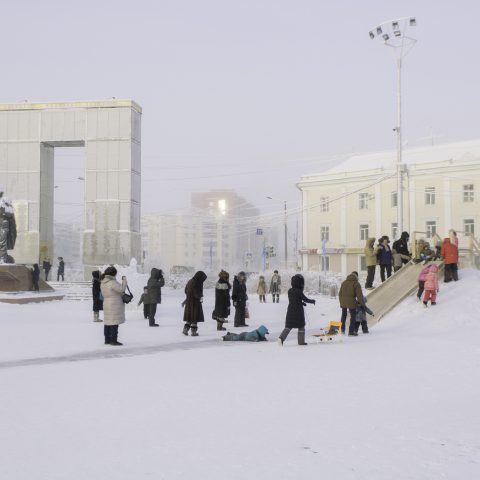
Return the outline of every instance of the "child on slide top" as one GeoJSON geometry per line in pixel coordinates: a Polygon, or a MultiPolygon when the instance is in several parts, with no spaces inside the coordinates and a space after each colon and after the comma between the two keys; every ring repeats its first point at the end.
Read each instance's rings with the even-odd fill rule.
{"type": "Polygon", "coordinates": [[[428,305],[428,301],[431,301],[431,305],[436,305],[436,295],[439,290],[438,277],[438,269],[437,265],[431,265],[429,270],[425,277],[425,287],[424,300],[423,302],[426,308],[428,305]]]}

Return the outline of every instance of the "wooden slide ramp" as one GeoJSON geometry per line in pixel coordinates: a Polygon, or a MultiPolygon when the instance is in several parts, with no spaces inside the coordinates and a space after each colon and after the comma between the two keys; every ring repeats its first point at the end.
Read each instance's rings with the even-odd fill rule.
{"type": "MultiPolygon", "coordinates": [[[[417,290],[418,286],[418,277],[421,270],[426,266],[421,263],[417,264],[412,263],[408,263],[384,282],[379,285],[372,291],[364,290],[364,294],[367,293],[367,306],[375,313],[374,317],[367,315],[368,325],[372,326],[379,322],[384,316],[407,297],[417,290]]],[[[434,262],[429,262],[429,264],[434,263],[439,267],[439,278],[443,267],[443,262],[438,261],[434,262]]],[[[375,276],[379,275],[378,268],[375,276]]]]}

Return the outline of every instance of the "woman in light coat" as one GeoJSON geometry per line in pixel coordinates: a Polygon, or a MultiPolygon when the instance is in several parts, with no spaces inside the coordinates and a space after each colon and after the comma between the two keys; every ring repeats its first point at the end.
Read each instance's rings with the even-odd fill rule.
{"type": "Polygon", "coordinates": [[[127,284],[126,278],[122,276],[122,281],[121,285],[116,279],[117,271],[113,265],[107,268],[102,276],[101,285],[101,291],[103,296],[104,326],[105,344],[120,346],[123,344],[118,341],[118,326],[125,322],[125,305],[123,301],[122,296],[125,292],[127,284]]]}

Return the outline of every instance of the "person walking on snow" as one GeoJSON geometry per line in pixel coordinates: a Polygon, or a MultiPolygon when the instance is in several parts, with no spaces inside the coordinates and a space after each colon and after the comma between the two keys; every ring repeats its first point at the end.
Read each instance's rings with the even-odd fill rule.
{"type": "Polygon", "coordinates": [[[63,259],[63,257],[58,257],[59,265],[58,263],[57,272],[57,282],[61,281],[60,280],[60,276],[62,278],[62,282],[64,282],[65,267],[65,263],[63,259]]]}
{"type": "Polygon", "coordinates": [[[202,271],[197,271],[193,277],[188,282],[185,288],[186,299],[184,303],[184,319],[185,325],[182,333],[187,336],[190,329],[191,329],[191,336],[198,336],[198,323],[204,322],[204,317],[202,305],[203,301],[203,284],[207,277],[207,275],[202,271]]]}
{"type": "Polygon", "coordinates": [[[349,336],[358,336],[355,330],[356,318],[356,310],[358,306],[363,310],[365,306],[364,298],[360,284],[358,280],[358,272],[352,272],[341,285],[339,293],[339,300],[342,311],[341,320],[341,332],[345,335],[347,313],[350,312],[350,317],[349,336]]]}
{"type": "Polygon", "coordinates": [[[227,318],[230,316],[230,305],[231,307],[230,294],[231,286],[229,283],[229,273],[223,270],[220,271],[218,280],[215,287],[215,305],[214,310],[212,313],[212,319],[217,322],[217,331],[223,331],[227,330],[223,326],[224,323],[228,322],[227,318]]]}
{"type": "Polygon", "coordinates": [[[92,288],[93,310],[93,322],[101,322],[100,315],[99,311],[103,311],[103,296],[101,290],[101,272],[97,270],[92,272],[92,288]]]}
{"type": "Polygon", "coordinates": [[[278,344],[282,346],[292,329],[298,329],[298,345],[308,345],[305,341],[305,320],[304,307],[308,303],[315,305],[316,300],[307,298],[304,294],[304,276],[297,274],[291,278],[291,287],[288,291],[288,298],[289,302],[287,310],[285,326],[278,339],[278,344]]]}
{"type": "Polygon", "coordinates": [[[232,293],[232,301],[235,308],[234,327],[244,327],[249,326],[245,323],[247,302],[248,298],[246,284],[246,276],[245,272],[241,271],[238,275],[234,277],[232,293]]]}
{"type": "Polygon", "coordinates": [[[270,287],[270,292],[272,295],[272,299],[273,303],[279,303],[279,298],[281,291],[281,278],[279,274],[278,275],[278,270],[275,270],[271,280],[270,287]]]}
{"type": "Polygon", "coordinates": [[[144,302],[147,301],[148,303],[148,286],[145,286],[139,300],[138,305],[139,307],[143,302],[143,309],[144,319],[148,319],[149,314],[150,306],[149,304],[144,302]]]}
{"type": "Polygon", "coordinates": [[[264,276],[260,276],[259,279],[257,290],[257,294],[259,295],[259,299],[260,303],[266,303],[266,295],[267,287],[264,276]]]}
{"type": "Polygon", "coordinates": [[[103,296],[104,318],[104,328],[105,344],[116,346],[124,345],[118,341],[118,333],[119,325],[125,323],[125,304],[122,297],[127,287],[127,281],[125,276],[123,276],[121,285],[116,279],[117,271],[115,267],[109,266],[102,275],[101,286],[101,291],[103,296]]]}
{"type": "Polygon", "coordinates": [[[373,283],[375,276],[375,272],[378,260],[377,257],[379,247],[374,247],[375,238],[368,238],[365,246],[364,250],[366,261],[367,273],[367,277],[365,285],[365,289],[369,290],[373,289],[373,283]]]}
{"type": "Polygon", "coordinates": [[[436,305],[436,297],[439,290],[438,275],[438,269],[437,265],[433,264],[430,268],[428,272],[425,277],[425,287],[424,300],[423,302],[426,308],[428,306],[428,302],[430,299],[432,305],[436,305]]]}
{"type": "Polygon", "coordinates": [[[148,293],[147,297],[144,300],[144,304],[149,304],[149,315],[148,313],[149,325],[151,327],[156,327],[160,326],[155,322],[155,316],[157,309],[157,305],[161,303],[161,289],[165,283],[162,270],[156,268],[152,268],[150,277],[147,283],[148,293]]]}

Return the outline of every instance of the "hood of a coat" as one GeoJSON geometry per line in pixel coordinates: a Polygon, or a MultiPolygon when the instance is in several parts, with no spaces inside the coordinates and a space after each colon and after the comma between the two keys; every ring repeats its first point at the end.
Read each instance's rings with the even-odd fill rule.
{"type": "Polygon", "coordinates": [[[102,281],[100,282],[105,284],[112,281],[116,281],[116,278],[112,276],[107,275],[101,280],[102,281]]]}
{"type": "Polygon", "coordinates": [[[368,247],[373,247],[375,240],[375,238],[371,237],[372,238],[367,238],[366,245],[368,247]]]}
{"type": "Polygon", "coordinates": [[[444,243],[446,244],[450,244],[451,242],[449,237],[445,238],[444,239],[444,243]]]}
{"type": "Polygon", "coordinates": [[[93,271],[92,273],[92,277],[96,279],[100,279],[100,271],[96,270],[98,271],[93,271]]]}
{"type": "Polygon", "coordinates": [[[160,279],[161,275],[162,275],[162,271],[161,270],[156,268],[152,268],[151,271],[151,278],[158,279],[156,280],[160,279]]]}
{"type": "Polygon", "coordinates": [[[430,267],[429,271],[435,273],[439,272],[438,271],[438,266],[434,264],[433,263],[430,267]]]}
{"type": "Polygon", "coordinates": [[[356,275],[352,273],[353,274],[349,274],[346,278],[347,281],[358,282],[358,277],[356,275]]]}
{"type": "Polygon", "coordinates": [[[304,289],[304,284],[305,284],[303,275],[297,274],[293,276],[291,280],[291,286],[294,288],[298,288],[302,290],[304,289]]]}
{"type": "Polygon", "coordinates": [[[207,278],[207,275],[202,271],[197,271],[194,276],[193,279],[197,282],[203,283],[207,278]]]}
{"type": "Polygon", "coordinates": [[[403,231],[400,238],[406,241],[408,241],[410,236],[408,232],[404,231],[404,233],[403,231]]]}
{"type": "Polygon", "coordinates": [[[267,328],[263,325],[261,325],[257,330],[260,336],[264,337],[267,334],[269,334],[269,332],[267,328]]]}

